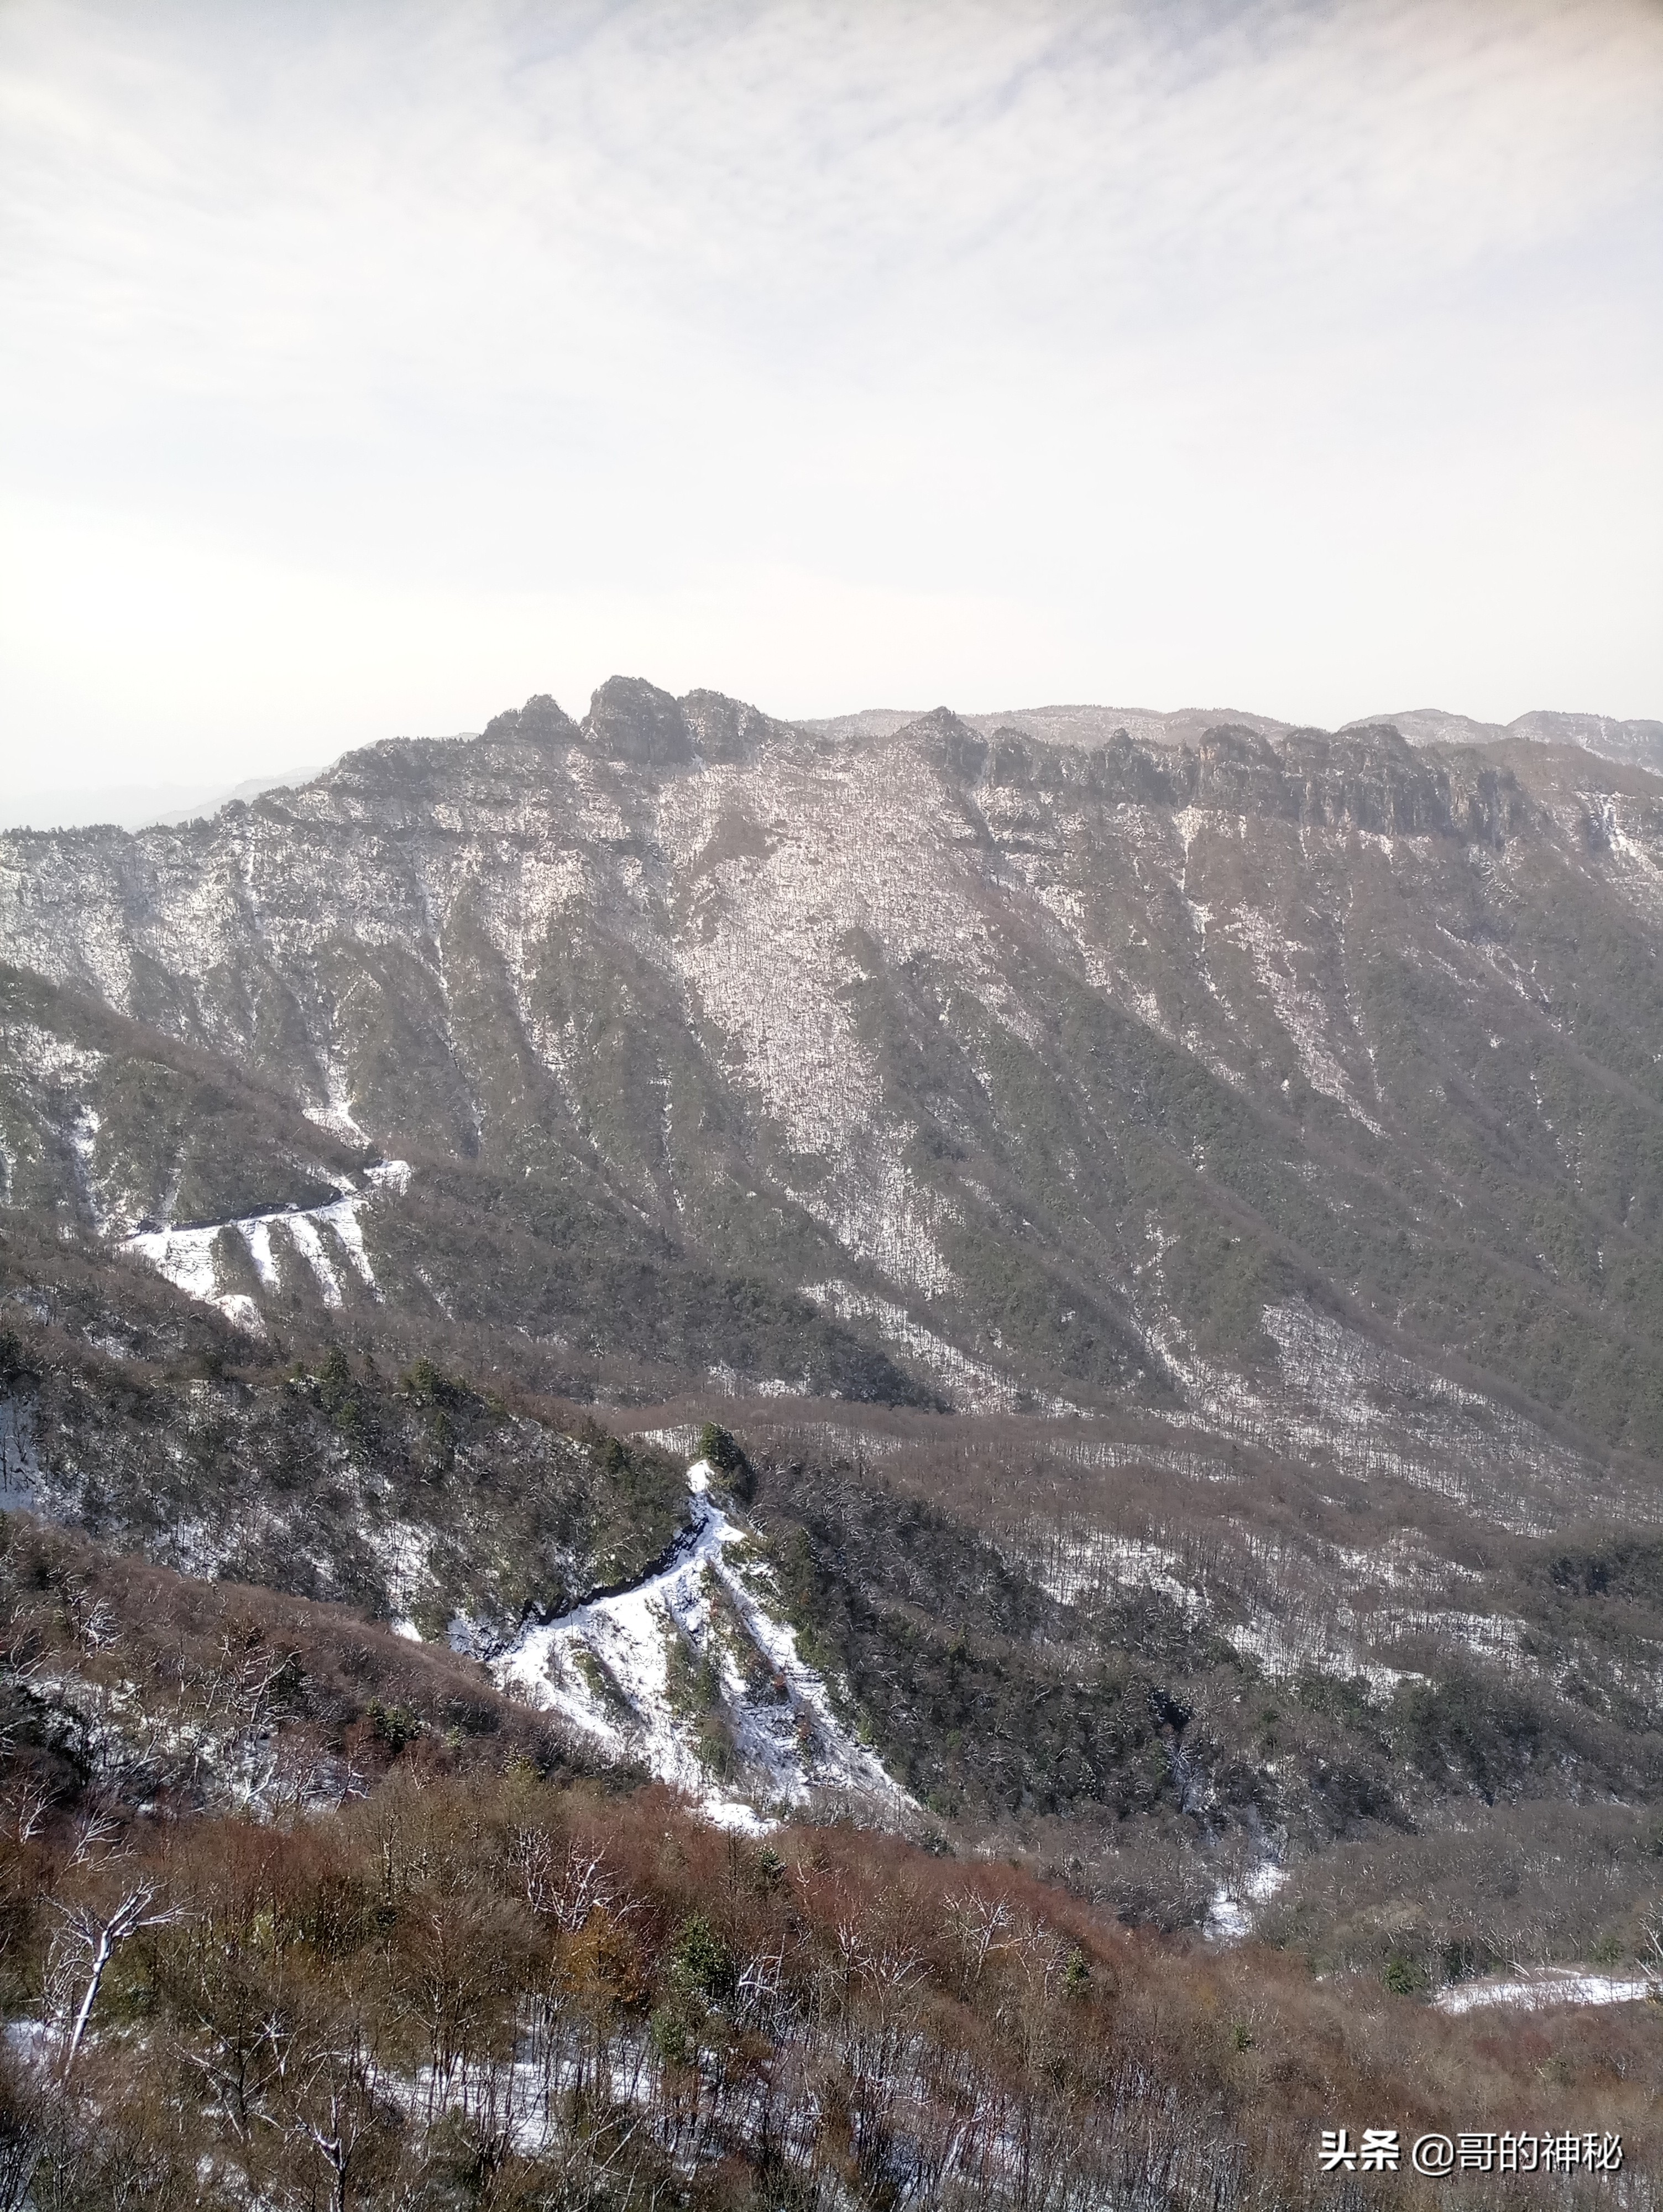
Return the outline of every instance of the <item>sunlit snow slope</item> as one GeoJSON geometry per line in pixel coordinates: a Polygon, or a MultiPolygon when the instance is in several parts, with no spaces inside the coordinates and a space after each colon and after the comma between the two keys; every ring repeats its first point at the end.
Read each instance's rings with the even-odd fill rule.
{"type": "Polygon", "coordinates": [[[723,1824],[746,1827],[825,1796],[861,1798],[869,1809],[899,1815],[916,1808],[839,1717],[825,1677],[802,1660],[794,1632],[780,1617],[774,1577],[747,1527],[711,1495],[712,1468],[701,1460],[689,1470],[691,1522],[658,1570],[625,1590],[596,1599],[549,1623],[530,1626],[490,1669],[502,1688],[516,1686],[541,1708],[556,1712],[614,1754],[635,1758],[664,1779],[691,1793],[723,1824]]]}
{"type": "Polygon", "coordinates": [[[392,1160],[367,1169],[363,1191],[349,1189],[323,1206],[276,1210],[219,1222],[142,1231],[123,1240],[122,1249],[149,1261],[165,1277],[189,1295],[215,1305],[239,1325],[264,1334],[264,1320],[255,1298],[227,1285],[235,1280],[225,1262],[226,1238],[239,1240],[264,1289],[280,1288],[291,1255],[314,1280],[326,1306],[337,1309],[342,1304],[342,1265],[349,1267],[373,1296],[378,1293],[374,1273],[365,1249],[358,1216],[377,1191],[401,1193],[409,1187],[409,1164],[392,1160]]]}

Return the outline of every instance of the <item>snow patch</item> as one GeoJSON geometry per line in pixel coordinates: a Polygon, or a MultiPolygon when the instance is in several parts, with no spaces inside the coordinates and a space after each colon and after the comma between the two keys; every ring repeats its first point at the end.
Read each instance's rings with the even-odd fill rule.
{"type": "Polygon", "coordinates": [[[1439,1990],[1433,2002],[1440,2011],[1459,2014],[1490,2005],[1535,2011],[1565,2006],[1597,2006],[1663,1999],[1663,1982],[1648,1976],[1611,1976],[1573,1968],[1551,1967],[1452,1985],[1439,1990]]]}
{"type": "Polygon", "coordinates": [[[768,1398],[805,1397],[811,1395],[811,1382],[807,1372],[795,1381],[776,1376],[756,1379],[746,1376],[727,1362],[719,1362],[707,1369],[707,1378],[713,1388],[728,1398],[750,1397],[768,1398]]]}
{"type": "Polygon", "coordinates": [[[366,1139],[366,1133],[351,1113],[351,1103],[344,1071],[338,1063],[331,1060],[325,1072],[325,1097],[323,1103],[303,1109],[307,1119],[347,1144],[362,1144],[366,1139]]]}
{"type": "Polygon", "coordinates": [[[1205,1605],[1205,1593],[1182,1580],[1173,1570],[1180,1565],[1177,1553],[1149,1540],[1103,1532],[1082,1535],[1058,1528],[1010,1544],[1009,1553],[1058,1602],[1071,1606],[1101,1602],[1126,1587],[1157,1590],[1177,1605],[1191,1622],[1199,1619],[1205,1605]]]}
{"type": "Polygon", "coordinates": [[[990,1364],[977,1359],[912,1319],[901,1306],[840,1280],[802,1286],[802,1295],[846,1321],[865,1320],[875,1322],[883,1339],[921,1366],[958,1409],[980,1413],[1030,1413],[1058,1419],[1083,1415],[1083,1409],[1061,1398],[1036,1392],[1012,1382],[990,1364]]]}
{"type": "Polygon", "coordinates": [[[437,1534],[432,1528],[395,1518],[378,1527],[361,1524],[360,1534],[367,1549],[373,1554],[385,1577],[389,1604],[393,1611],[395,1632],[422,1640],[407,1617],[411,1606],[430,1579],[430,1559],[437,1534]]]}
{"type": "Polygon", "coordinates": [[[1205,1936],[1226,1946],[1243,1941],[1251,1932],[1256,1908],[1271,1900],[1288,1880],[1287,1869],[1272,1857],[1261,1858],[1241,1879],[1218,1886],[1213,1895],[1202,1928],[1205,1936]]]}
{"type": "Polygon", "coordinates": [[[0,1510],[31,1510],[35,1506],[39,1466],[34,1440],[33,1415],[30,1407],[14,1398],[0,1398],[0,1510]]]}
{"type": "Polygon", "coordinates": [[[1337,1102],[1378,1138],[1384,1133],[1381,1126],[1366,1112],[1356,1097],[1349,1077],[1327,1041],[1326,1009],[1320,994],[1300,983],[1292,966],[1295,957],[1310,950],[1295,941],[1267,915],[1247,905],[1236,910],[1229,932],[1248,950],[1258,983],[1269,998],[1278,1022],[1294,1043],[1304,1078],[1313,1090],[1337,1102]]]}
{"type": "Polygon", "coordinates": [[[262,1288],[279,1289],[282,1273],[273,1234],[286,1235],[294,1251],[307,1266],[326,1304],[337,1309],[344,1301],[340,1270],[321,1232],[327,1230],[337,1249],[373,1297],[381,1296],[362,1238],[360,1213],[381,1192],[402,1193],[408,1188],[410,1170],[405,1162],[383,1163],[367,1172],[367,1190],[350,1191],[319,1207],[280,1210],[217,1223],[141,1232],[121,1240],[118,1249],[145,1260],[185,1295],[218,1310],[235,1324],[257,1334],[264,1333],[264,1320],[253,1297],[223,1286],[221,1261],[229,1256],[220,1239],[232,1235],[240,1238],[262,1288]]]}
{"type": "MultiPolygon", "coordinates": [[[[1186,1393],[1188,1421],[1280,1456],[1311,1463],[1326,1460],[1352,1479],[1393,1478],[1444,1497],[1516,1534],[1541,1537],[1555,1525],[1541,1509],[1558,1511],[1586,1493],[1588,1469],[1581,1456],[1557,1443],[1525,1417],[1294,1299],[1264,1308],[1260,1325],[1277,1349],[1281,1377],[1270,1384],[1204,1358],[1192,1348],[1176,1316],[1169,1312],[1148,1331],[1148,1340],[1186,1393]]],[[[1651,1523],[1659,1516],[1656,1502],[1632,1486],[1623,1495],[1624,1509],[1651,1523]]]]}
{"type": "Polygon", "coordinates": [[[512,1645],[488,1662],[498,1686],[561,1717],[616,1756],[634,1758],[689,1795],[719,1825],[749,1829],[825,1791],[855,1796],[892,1820],[913,1814],[917,1807],[840,1719],[827,1679],[801,1659],[794,1632],[781,1616],[774,1579],[750,1530],[710,1496],[711,1468],[701,1460],[689,1470],[690,1519],[664,1565],[628,1589],[590,1601],[551,1621],[528,1625],[512,1645]]]}

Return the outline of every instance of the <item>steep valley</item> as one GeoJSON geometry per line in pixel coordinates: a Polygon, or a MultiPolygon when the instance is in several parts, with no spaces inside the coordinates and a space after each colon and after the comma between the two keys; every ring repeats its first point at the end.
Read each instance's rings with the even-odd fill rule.
{"type": "MultiPolygon", "coordinates": [[[[1663,1953],[1663,786],[1642,764],[1652,726],[1298,730],[1266,720],[1103,728],[1109,709],[786,725],[736,701],[614,678],[579,723],[539,696],[467,740],[392,740],[203,822],[0,836],[0,1588],[7,1609],[8,2016],[49,2021],[55,1898],[73,1892],[84,1823],[161,1866],[174,1830],[310,1833],[362,1884],[429,1820],[463,1823],[629,2064],[593,2108],[622,2133],[646,2093],[694,2100],[616,2199],[589,2167],[587,2203],[1016,2203],[1014,2136],[958,2142],[932,2181],[923,2127],[884,2105],[885,2151],[834,2153],[830,2074],[792,2088],[797,2136],[719,2108],[739,2075],[806,2051],[832,2016],[935,2051],[909,2095],[945,2127],[944,2050],[1001,2038],[1116,2017],[1121,2106],[1144,2131],[1178,2063],[1153,2025],[1162,1972],[1237,2031],[1198,2095],[1240,2152],[1217,2204],[1301,2203],[1297,2154],[1253,2108],[1252,1976],[1315,2080],[1332,1992],[1360,1991],[1374,2082],[1437,2107],[1393,2023],[1500,1977],[1572,1966],[1635,1992],[1663,1953]],[[559,1887],[601,1839],[633,1896],[559,1887]],[[1003,1966],[962,1948],[996,1908],[1026,1932],[1003,1966]],[[697,2197],[731,2157],[763,2193],[697,2197]],[[872,1900],[888,1887],[922,1916],[902,1941],[872,1900]],[[695,1919],[732,1953],[689,1964],[695,1919]],[[560,1858],[533,1881],[522,1832],[560,1858]]],[[[1071,2203],[1201,2203],[1207,2158],[1187,2136],[1165,2194],[1114,2195],[1132,2155],[1051,2045],[1010,2062],[1086,2163],[1071,2203]]],[[[1639,2131],[1659,2008],[1636,2002],[1599,2095],[1639,2131]]],[[[1423,2030],[1471,2054],[1485,2031],[1478,2003],[1423,2030]]],[[[177,1999],[137,1969],[112,2024],[177,1999]]],[[[1491,2085],[1499,2111],[1551,2057],[1546,2045],[1491,2085]]],[[[859,2112],[883,2071],[836,2045],[859,2112]]]]}

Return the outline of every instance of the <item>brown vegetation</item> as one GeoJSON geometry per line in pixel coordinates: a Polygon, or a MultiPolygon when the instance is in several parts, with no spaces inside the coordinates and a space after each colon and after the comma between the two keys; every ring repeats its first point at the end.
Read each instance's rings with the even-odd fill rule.
{"type": "MultiPolygon", "coordinates": [[[[82,1541],[15,1520],[6,1526],[8,1748],[0,1807],[0,1970],[11,2032],[0,2097],[0,2203],[68,2212],[114,2206],[452,2207],[1244,2206],[1363,2203],[1363,2189],[1318,2175],[1317,2136],[1332,2125],[1608,2130],[1624,2136],[1629,2203],[1648,2205],[1663,2067],[1663,2008],[1640,2005],[1600,2016],[1442,2017],[1364,1971],[1316,1972],[1299,1946],[1225,1954],[1128,1929],[1087,1900],[1008,1863],[835,1826],[739,1838],[698,1822],[667,1791],[575,1776],[535,1719],[498,1698],[470,1662],[416,1650],[331,1609],[103,1559],[82,1541]],[[250,1793],[241,1778],[258,1745],[306,1747],[307,1785],[250,1793]],[[151,1765],[113,1755],[123,1732],[149,1729],[151,1765]],[[59,1726],[93,1688],[105,1692],[97,1728],[59,1726]]],[[[1405,2206],[1460,2203],[1461,2193],[1400,2173],[1390,2185],[1405,2206]]],[[[1552,2202],[1606,2202],[1610,2183],[1582,2175],[1554,2183],[1552,2202]]]]}

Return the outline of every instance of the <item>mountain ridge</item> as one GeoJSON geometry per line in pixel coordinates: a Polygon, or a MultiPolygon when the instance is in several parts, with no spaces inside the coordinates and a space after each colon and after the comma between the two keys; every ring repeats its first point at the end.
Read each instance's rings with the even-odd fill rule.
{"type": "MultiPolygon", "coordinates": [[[[1597,1269],[1575,1289],[1484,1203],[1501,1304],[1630,1366],[1639,1358],[1623,1315],[1650,1279],[1649,1233],[1566,1185],[1556,1115],[1544,1103],[1502,1142],[1484,1091],[1592,1082],[1601,1116],[1658,1113],[1656,1065],[1605,1011],[1611,988],[1551,915],[1580,901],[1595,939],[1649,976],[1658,885],[1659,787],[1634,767],[1513,738],[1484,747],[1413,747],[1382,724],[1338,733],[1215,726],[1194,745],[1054,744],[942,708],[888,734],[837,738],[707,692],[674,698],[639,679],[613,679],[580,724],[543,694],[495,718],[476,740],[395,739],[346,756],[313,785],[137,836],[95,830],[0,839],[0,952],[269,1085],[354,1152],[414,1163],[414,1186],[365,1215],[369,1276],[327,1234],[281,1223],[269,1280],[228,1225],[212,1262],[254,1313],[311,1291],[294,1239],[321,1233],[334,1279],[435,1321],[468,1310],[498,1329],[552,1295],[537,1253],[574,1205],[616,1243],[696,1255],[734,1314],[754,1296],[810,1340],[886,1346],[927,1397],[1086,1407],[1208,1389],[1211,1340],[1234,1373],[1282,1360],[1259,1319],[1294,1296],[1356,1311],[1541,1396],[1550,1373],[1475,1317],[1454,1327],[1449,1291],[1418,1311],[1379,1300],[1380,1237],[1420,1253],[1411,1275],[1448,1272],[1434,1190],[1466,1190],[1446,1155],[1456,1133],[1581,1251],[1628,1255],[1616,1305],[1597,1269]],[[1502,1057],[1434,1074],[1481,1005],[1502,1057]],[[1399,1096],[1390,1054],[1426,1061],[1432,1088],[1399,1096]],[[1242,1255],[1219,1273],[1189,1255],[1188,1236],[1242,1255]],[[468,1225],[486,1207],[508,1240],[494,1260],[468,1225]],[[522,1237],[529,1273],[503,1276],[501,1254],[522,1237]],[[449,1276],[417,1249],[441,1233],[449,1276]]],[[[8,1190],[39,1159],[58,1204],[97,1221],[230,1224],[291,1203],[271,1177],[182,1218],[169,1185],[179,1158],[114,1136],[114,1093],[66,1035],[28,1045],[15,1097],[42,1102],[34,1136],[5,1135],[8,1190]]],[[[758,1369],[755,1348],[710,1362],[750,1387],[822,1390],[832,1368],[758,1369]]],[[[1605,1401],[1595,1432],[1616,1443],[1648,1401],[1636,1379],[1605,1401]]],[[[586,1307],[577,1339],[639,1336],[638,1317],[586,1307]]],[[[1544,1404],[1568,1411],[1592,1382],[1564,1379],[1544,1404]]],[[[531,1336],[573,1340],[569,1317],[530,1323],[531,1336]]]]}
{"type": "MultiPolygon", "coordinates": [[[[1542,744],[1572,744],[1603,757],[1663,772],[1663,722],[1586,714],[1531,710],[1506,724],[1489,722],[1433,707],[1361,716],[1338,726],[1342,733],[1382,724],[1397,726],[1411,744],[1496,744],[1519,738],[1542,744]]],[[[275,788],[300,787],[329,772],[319,765],[255,777],[230,787],[111,787],[108,791],[42,792],[13,801],[0,830],[112,827],[127,830],[177,826],[275,788]]],[[[1225,725],[1248,728],[1265,737],[1286,734],[1297,724],[1240,708],[1158,709],[1075,702],[967,712],[961,719],[985,737],[1007,726],[1051,743],[1092,745],[1123,734],[1144,744],[1193,744],[1211,728],[1225,725]]],[[[822,737],[887,738],[929,710],[872,708],[824,717],[775,717],[712,690],[694,690],[676,702],[700,732],[705,748],[721,738],[711,719],[737,716],[758,730],[798,728],[822,737]]],[[[469,742],[482,733],[471,731],[434,738],[410,737],[387,742],[424,744],[469,742]]],[[[547,694],[527,704],[554,714],[553,728],[571,720],[547,694]]],[[[491,727],[503,734],[523,708],[494,718],[491,727]]]]}
{"type": "MultiPolygon", "coordinates": [[[[720,696],[617,679],[579,720],[537,694],[468,740],[395,739],[347,756],[321,779],[179,827],[0,838],[0,1485],[11,1528],[32,1516],[202,1585],[246,1579],[470,1658],[626,1778],[643,1761],[741,1826],[833,1793],[863,1819],[903,1820],[934,1850],[1016,1855],[1125,1916],[1220,1943],[1253,1932],[1429,1991],[1510,1957],[1550,1909],[1559,1948],[1637,1942],[1663,1775],[1663,785],[1638,767],[1522,737],[1416,746],[1388,722],[1337,733],[1217,720],[1179,744],[1113,732],[1089,745],[938,707],[888,732],[816,732],[720,696]],[[719,1422],[744,1516],[689,1498],[685,1461],[719,1422]],[[1534,1875],[1545,1836],[1599,1880],[1534,1875]]],[[[436,1731],[379,1698],[355,1722],[393,1762],[436,1731]]]]}

